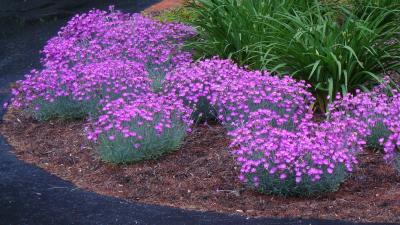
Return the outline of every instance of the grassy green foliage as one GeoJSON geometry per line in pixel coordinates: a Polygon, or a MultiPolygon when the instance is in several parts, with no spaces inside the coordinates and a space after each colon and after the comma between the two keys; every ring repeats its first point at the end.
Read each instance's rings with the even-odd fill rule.
{"type": "Polygon", "coordinates": [[[194,48],[199,57],[209,57],[213,55],[219,55],[226,58],[231,58],[240,64],[245,64],[258,69],[267,69],[282,74],[290,74],[296,78],[305,80],[312,85],[319,103],[324,109],[328,95],[332,100],[337,92],[345,93],[360,89],[366,90],[380,82],[385,72],[389,70],[400,70],[400,45],[398,19],[400,13],[398,5],[394,1],[356,0],[350,0],[348,5],[340,6],[312,0],[306,1],[250,0],[246,1],[236,0],[197,0],[190,6],[196,18],[192,23],[198,29],[199,37],[188,45],[194,48]]]}
{"type": "Polygon", "coordinates": [[[192,11],[189,7],[177,7],[179,8],[175,8],[158,12],[154,15],[152,16],[153,18],[162,22],[174,22],[189,23],[194,21],[194,15],[192,11]]]}

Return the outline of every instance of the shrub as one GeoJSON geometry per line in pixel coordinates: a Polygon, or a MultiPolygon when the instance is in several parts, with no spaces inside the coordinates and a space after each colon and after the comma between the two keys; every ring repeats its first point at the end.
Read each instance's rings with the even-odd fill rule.
{"type": "Polygon", "coordinates": [[[181,102],[167,96],[159,96],[149,93],[128,101],[121,98],[108,103],[102,108],[102,113],[89,129],[88,135],[88,139],[96,142],[96,145],[101,157],[105,161],[115,163],[125,163],[157,158],[163,154],[174,150],[180,146],[191,124],[189,117],[191,111],[187,108],[181,102]]]}
{"type": "Polygon", "coordinates": [[[199,31],[199,38],[188,46],[194,46],[200,57],[218,54],[232,59],[240,64],[247,64],[256,69],[269,69],[280,74],[290,74],[297,79],[305,80],[313,86],[315,94],[321,108],[325,108],[327,95],[332,100],[338,92],[345,93],[352,92],[356,89],[369,89],[382,81],[383,74],[388,70],[399,70],[398,59],[400,50],[399,31],[398,23],[394,20],[387,19],[399,12],[394,8],[374,9],[374,16],[367,16],[372,7],[361,7],[361,16],[356,15],[346,7],[335,9],[318,1],[300,1],[296,4],[290,1],[270,1],[252,0],[248,1],[230,0],[217,1],[209,0],[199,0],[197,5],[193,7],[199,18],[194,24],[199,31]],[[338,21],[339,16],[343,21],[338,21]]]}
{"type": "Polygon", "coordinates": [[[233,137],[231,146],[241,168],[239,179],[260,192],[288,196],[308,196],[336,190],[344,180],[357,162],[356,157],[361,150],[364,143],[354,131],[347,129],[347,122],[325,122],[320,124],[310,121],[313,115],[307,114],[299,126],[292,130],[288,130],[280,126],[289,120],[270,110],[262,109],[251,113],[248,123],[228,133],[233,137]]]}

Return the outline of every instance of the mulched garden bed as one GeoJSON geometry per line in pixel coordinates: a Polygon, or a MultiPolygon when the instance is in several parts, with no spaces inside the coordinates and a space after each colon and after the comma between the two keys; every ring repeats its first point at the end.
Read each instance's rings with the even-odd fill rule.
{"type": "Polygon", "coordinates": [[[384,163],[382,157],[377,153],[367,152],[361,156],[359,168],[350,179],[341,186],[339,191],[314,198],[287,198],[263,195],[247,189],[238,182],[236,165],[228,150],[229,139],[220,125],[201,125],[196,127],[179,150],[156,161],[151,161],[128,165],[117,166],[104,163],[100,160],[92,146],[85,138],[83,121],[64,122],[54,121],[43,123],[36,122],[16,112],[10,110],[4,117],[0,130],[14,148],[15,153],[20,159],[38,166],[66,180],[70,181],[79,187],[105,195],[112,196],[134,201],[205,211],[215,211],[227,213],[235,213],[248,216],[293,217],[349,220],[367,222],[400,222],[400,180],[393,168],[384,163]]]}

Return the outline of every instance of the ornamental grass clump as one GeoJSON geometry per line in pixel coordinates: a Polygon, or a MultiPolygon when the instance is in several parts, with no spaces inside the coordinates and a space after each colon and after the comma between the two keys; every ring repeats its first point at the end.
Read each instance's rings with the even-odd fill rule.
{"type": "Polygon", "coordinates": [[[308,196],[335,191],[353,169],[357,162],[356,156],[362,149],[364,142],[355,132],[348,130],[346,122],[324,122],[320,124],[311,121],[312,115],[308,113],[294,130],[288,130],[279,126],[288,120],[272,110],[262,109],[251,113],[247,123],[229,133],[232,137],[231,147],[240,167],[240,180],[249,186],[263,193],[274,194],[286,196],[308,196]]]}
{"type": "Polygon", "coordinates": [[[289,74],[299,80],[304,80],[311,85],[319,107],[322,111],[326,111],[327,95],[332,101],[338,91],[344,94],[348,92],[352,93],[357,89],[370,90],[381,82],[384,75],[389,70],[400,70],[399,58],[400,54],[399,23],[400,8],[397,0],[352,0],[353,5],[349,7],[317,0],[304,1],[282,0],[195,0],[191,7],[195,19],[189,22],[198,30],[198,38],[189,40],[188,45],[194,48],[197,58],[219,55],[223,58],[229,58],[242,65],[248,65],[253,69],[268,70],[282,75],[289,74]]]}
{"type": "Polygon", "coordinates": [[[182,102],[168,96],[159,96],[153,93],[149,93],[130,100],[117,99],[106,104],[98,117],[89,128],[88,139],[94,141],[102,159],[105,161],[113,163],[126,163],[139,161],[147,159],[153,159],[178,148],[189,130],[192,123],[190,119],[191,110],[184,106],[182,102]]]}

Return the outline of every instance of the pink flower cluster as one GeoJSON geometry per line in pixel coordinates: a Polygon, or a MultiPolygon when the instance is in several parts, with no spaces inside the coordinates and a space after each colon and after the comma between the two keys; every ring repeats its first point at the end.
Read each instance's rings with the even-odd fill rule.
{"type": "Polygon", "coordinates": [[[361,151],[365,141],[361,140],[357,133],[347,129],[347,122],[328,122],[318,123],[311,120],[312,114],[306,114],[298,125],[293,129],[289,130],[282,126],[286,119],[278,113],[268,109],[260,109],[249,114],[249,121],[244,125],[228,133],[234,138],[231,145],[241,166],[240,175],[240,180],[256,187],[263,191],[281,194],[290,194],[300,188],[306,194],[313,194],[310,192],[322,192],[324,188],[328,191],[335,190],[345,177],[346,171],[341,171],[344,167],[348,172],[352,171],[354,166],[357,162],[356,158],[357,153],[361,151]],[[307,190],[307,186],[315,186],[320,182],[327,183],[326,187],[316,190],[307,190]],[[295,181],[291,185],[287,184],[286,179],[295,181]],[[342,179],[337,179],[338,172],[342,173],[342,179]],[[275,183],[275,187],[268,186],[275,183]]]}
{"type": "Polygon", "coordinates": [[[222,123],[230,127],[239,125],[246,122],[249,113],[260,108],[267,108],[273,110],[281,115],[285,115],[286,118],[296,125],[309,109],[310,103],[314,100],[311,93],[307,91],[308,86],[303,82],[298,82],[288,76],[281,78],[275,76],[271,76],[268,72],[250,71],[245,68],[241,68],[229,60],[223,60],[216,58],[185,65],[167,74],[165,81],[165,92],[174,93],[188,104],[200,111],[201,114],[208,114],[209,107],[199,107],[199,102],[205,100],[211,107],[218,116],[222,123]]]}
{"type": "Polygon", "coordinates": [[[126,99],[131,99],[151,91],[151,81],[148,76],[147,72],[142,64],[133,61],[109,59],[101,62],[89,64],[81,67],[77,72],[77,76],[71,87],[71,91],[74,98],[79,101],[88,101],[99,98],[100,101],[105,102],[111,101],[111,100],[122,97],[126,99]]]}
{"type": "Polygon", "coordinates": [[[336,121],[345,119],[355,121],[353,124],[353,130],[357,130],[358,134],[366,139],[368,144],[373,147],[377,145],[382,145],[385,153],[385,159],[390,162],[398,158],[400,146],[400,94],[395,90],[389,91],[385,82],[370,92],[363,92],[357,91],[357,95],[348,94],[342,98],[338,96],[336,101],[330,105],[330,119],[336,121]],[[368,142],[371,138],[373,141],[368,142]]]}
{"type": "Polygon", "coordinates": [[[101,61],[108,59],[127,59],[145,64],[161,65],[171,61],[177,63],[183,60],[190,60],[187,52],[183,52],[179,49],[185,39],[195,34],[194,30],[187,26],[176,23],[163,23],[152,20],[139,14],[127,14],[114,10],[110,6],[110,12],[95,10],[73,17],[66,26],[61,29],[57,36],[49,40],[43,51],[44,55],[43,62],[44,66],[55,67],[67,67],[101,61]]]}
{"type": "MultiPolygon", "coordinates": [[[[197,106],[202,99],[207,101],[224,125],[230,130],[229,134],[232,138],[231,146],[241,168],[240,179],[244,182],[262,189],[271,189],[288,188],[289,192],[300,186],[307,187],[322,183],[326,185],[320,189],[334,190],[344,179],[346,173],[351,171],[357,162],[356,157],[364,144],[363,138],[347,126],[356,122],[351,120],[333,121],[318,123],[312,120],[311,105],[314,99],[311,93],[306,89],[310,87],[303,82],[299,82],[287,76],[281,77],[272,76],[268,72],[252,71],[239,67],[231,61],[215,58],[181,66],[167,75],[164,85],[164,91],[172,93],[196,110],[203,110],[197,106]],[[283,187],[288,180],[293,180],[292,187],[283,187]],[[267,183],[276,185],[268,188],[267,183]]],[[[201,113],[210,113],[205,110],[201,113]]]]}
{"type": "Polygon", "coordinates": [[[40,105],[34,105],[36,100],[43,100],[51,103],[61,96],[68,96],[78,101],[87,100],[94,96],[99,97],[100,86],[109,93],[101,96],[106,98],[111,93],[120,95],[136,93],[148,88],[146,79],[156,80],[164,77],[166,72],[178,65],[191,60],[191,54],[180,49],[184,40],[194,34],[194,30],[187,26],[181,24],[171,23],[166,24],[149,19],[139,14],[127,14],[111,9],[110,12],[95,10],[73,17],[66,26],[61,29],[57,36],[49,40],[44,48],[42,62],[44,69],[40,71],[35,70],[26,76],[24,80],[17,82],[17,86],[13,91],[12,106],[20,108],[33,108],[39,111],[40,105]]]}
{"type": "Polygon", "coordinates": [[[111,7],[109,12],[96,10],[73,17],[57,36],[49,40],[43,50],[42,64],[44,69],[40,71],[34,70],[18,83],[12,91],[11,106],[32,112],[33,116],[39,120],[44,120],[59,117],[67,119],[91,116],[90,120],[92,124],[87,131],[89,139],[96,141],[100,135],[102,142],[96,142],[98,149],[105,149],[110,152],[99,151],[103,159],[117,163],[133,161],[153,157],[176,148],[181,142],[191,124],[186,115],[190,115],[191,111],[179,101],[167,95],[160,95],[155,93],[166,72],[181,64],[191,61],[191,54],[181,49],[184,40],[194,35],[194,29],[183,24],[158,22],[139,14],[126,14],[115,10],[111,7]],[[133,149],[142,150],[138,155],[133,149]]]}
{"type": "Polygon", "coordinates": [[[144,137],[144,133],[154,130],[159,137],[168,129],[179,129],[182,127],[190,132],[190,126],[192,122],[190,118],[191,113],[191,109],[183,105],[183,101],[178,101],[170,96],[162,96],[149,92],[149,93],[141,95],[140,98],[135,98],[128,100],[121,98],[106,103],[101,110],[103,112],[88,130],[88,139],[91,140],[96,141],[99,136],[106,134],[106,135],[110,141],[114,141],[116,137],[115,134],[121,135],[125,138],[130,138],[132,141],[132,147],[138,149],[144,137]]]}

